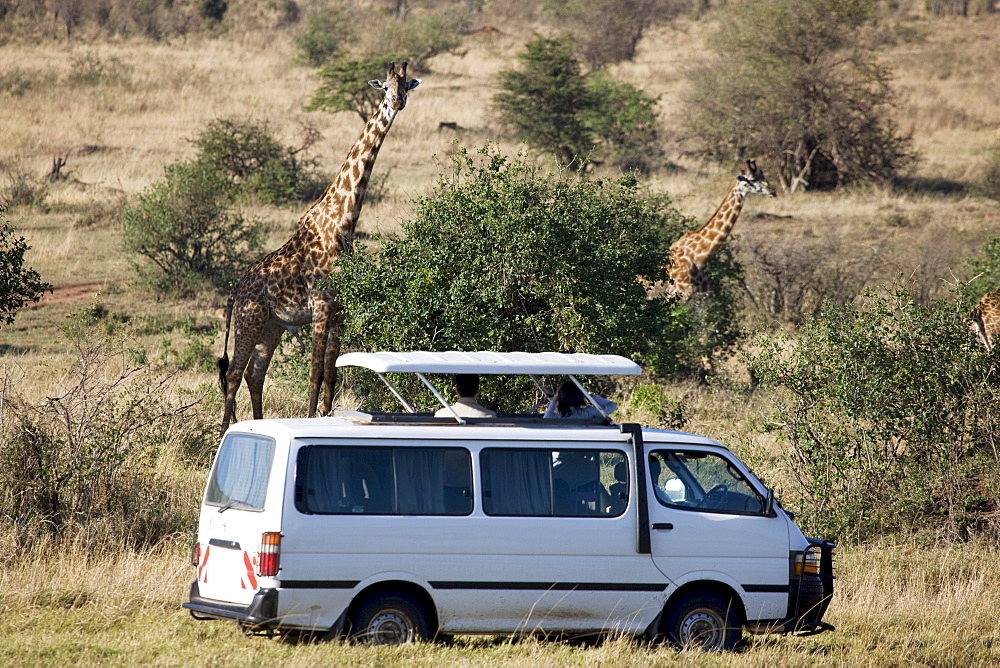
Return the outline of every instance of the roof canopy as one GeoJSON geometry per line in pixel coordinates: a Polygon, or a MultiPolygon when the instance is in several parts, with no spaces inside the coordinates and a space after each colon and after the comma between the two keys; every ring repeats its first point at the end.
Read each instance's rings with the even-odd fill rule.
{"type": "Polygon", "coordinates": [[[381,373],[393,372],[498,375],[502,374],[537,375],[638,375],[642,372],[640,366],[628,358],[616,355],[547,352],[539,353],[515,352],[464,352],[458,351],[436,352],[361,352],[348,353],[339,357],[336,363],[338,367],[357,366],[381,373]]]}

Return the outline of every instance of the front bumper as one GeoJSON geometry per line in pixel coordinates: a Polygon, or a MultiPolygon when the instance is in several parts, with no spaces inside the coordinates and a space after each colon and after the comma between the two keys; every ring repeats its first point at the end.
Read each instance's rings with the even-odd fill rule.
{"type": "Polygon", "coordinates": [[[183,608],[188,609],[193,618],[201,620],[213,619],[234,620],[250,630],[263,630],[277,628],[279,621],[277,617],[278,601],[278,589],[259,589],[250,604],[246,606],[218,601],[201,597],[197,580],[191,583],[189,601],[182,604],[183,608]]]}
{"type": "Polygon", "coordinates": [[[785,625],[785,631],[799,632],[806,635],[818,633],[827,630],[834,630],[834,626],[822,620],[834,595],[833,549],[836,545],[829,541],[808,539],[812,547],[819,551],[819,574],[802,574],[791,582],[791,595],[789,601],[788,620],[785,625]]]}

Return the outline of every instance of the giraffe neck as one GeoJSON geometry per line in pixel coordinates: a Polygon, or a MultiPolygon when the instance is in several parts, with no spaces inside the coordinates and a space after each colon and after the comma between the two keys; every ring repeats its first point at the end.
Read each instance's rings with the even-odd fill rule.
{"type": "Polygon", "coordinates": [[[328,271],[334,257],[341,252],[349,250],[365,196],[367,187],[377,155],[397,112],[386,99],[369,119],[357,140],[351,148],[339,172],[321,198],[317,200],[301,219],[298,233],[307,237],[312,243],[307,244],[307,249],[324,257],[318,264],[320,271],[328,271]]]}
{"type": "Polygon", "coordinates": [[[702,267],[715,253],[730,233],[742,209],[747,194],[746,190],[738,180],[730,188],[719,207],[713,215],[696,233],[701,240],[701,248],[697,258],[696,263],[702,267]]]}

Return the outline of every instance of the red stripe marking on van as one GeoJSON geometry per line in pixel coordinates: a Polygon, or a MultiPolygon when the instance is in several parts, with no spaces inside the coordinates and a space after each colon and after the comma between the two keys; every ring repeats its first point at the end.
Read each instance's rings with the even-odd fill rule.
{"type": "Polygon", "coordinates": [[[247,579],[242,581],[241,583],[244,589],[248,588],[256,590],[257,588],[257,582],[250,556],[248,552],[244,551],[243,554],[244,561],[247,571],[247,579]]]}

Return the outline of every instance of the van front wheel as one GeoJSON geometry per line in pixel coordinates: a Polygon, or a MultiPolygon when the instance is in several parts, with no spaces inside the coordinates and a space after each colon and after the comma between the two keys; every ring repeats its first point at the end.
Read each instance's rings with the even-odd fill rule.
{"type": "Polygon", "coordinates": [[[691,648],[712,652],[732,650],[742,637],[742,622],[732,600],[715,592],[705,591],[696,591],[684,595],[672,604],[665,615],[663,629],[669,641],[684,648],[691,648]]]}
{"type": "Polygon", "coordinates": [[[351,617],[351,637],[360,642],[372,645],[396,645],[428,638],[430,634],[428,622],[421,606],[410,597],[401,593],[385,593],[367,599],[358,606],[351,617]]]}

